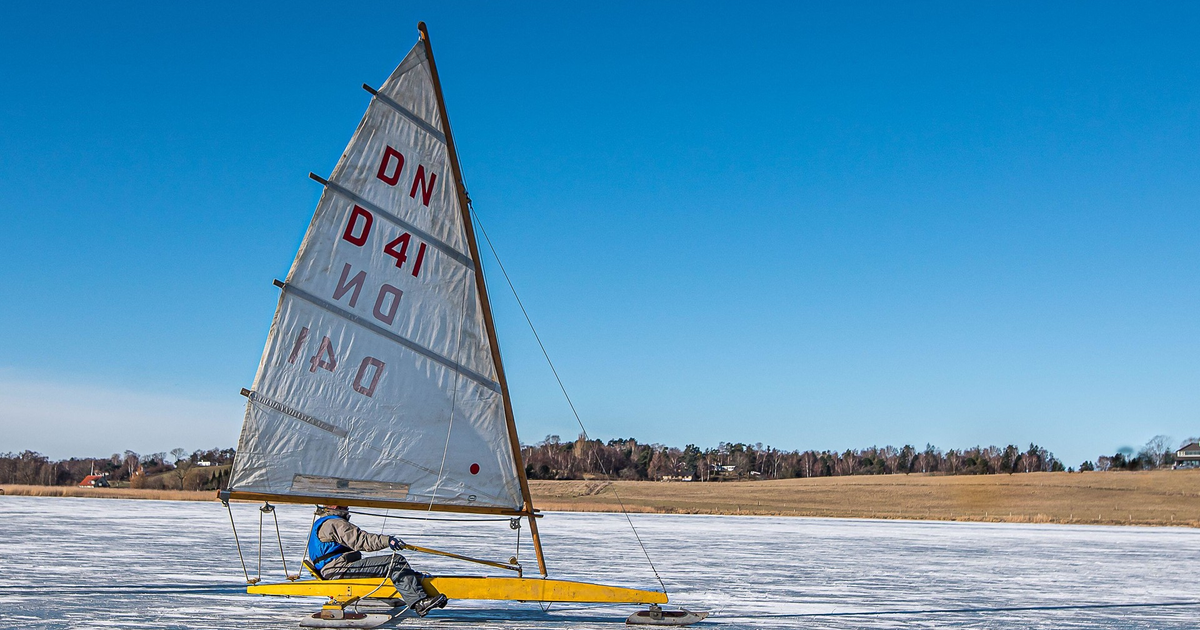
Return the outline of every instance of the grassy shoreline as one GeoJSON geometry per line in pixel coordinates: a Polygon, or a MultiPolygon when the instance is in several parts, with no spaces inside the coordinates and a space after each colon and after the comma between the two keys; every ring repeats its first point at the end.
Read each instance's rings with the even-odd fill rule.
{"type": "MultiPolygon", "coordinates": [[[[614,481],[530,481],[535,505],[543,511],[619,512],[621,502],[629,512],[656,513],[752,515],[1002,522],[1177,526],[1200,527],[1200,471],[1161,470],[1134,472],[1042,473],[975,476],[903,475],[831,477],[747,482],[701,483],[614,481]]],[[[5,495],[87,497],[174,500],[216,500],[214,491],[144,490],[2,485],[5,495]]]]}

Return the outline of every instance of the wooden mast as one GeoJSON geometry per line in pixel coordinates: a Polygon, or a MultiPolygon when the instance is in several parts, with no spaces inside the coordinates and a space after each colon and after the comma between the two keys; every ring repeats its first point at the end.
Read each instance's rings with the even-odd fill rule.
{"type": "Polygon", "coordinates": [[[527,478],[525,472],[519,439],[516,430],[507,382],[502,364],[493,318],[481,264],[468,201],[435,62],[425,22],[418,22],[418,28],[428,61],[447,145],[449,158],[455,181],[464,226],[475,268],[476,287],[480,296],[482,312],[491,347],[492,356],[497,372],[497,379],[501,387],[509,440],[517,470],[523,501],[522,511],[529,514],[528,521],[540,574],[545,577],[547,573],[527,478]]]}

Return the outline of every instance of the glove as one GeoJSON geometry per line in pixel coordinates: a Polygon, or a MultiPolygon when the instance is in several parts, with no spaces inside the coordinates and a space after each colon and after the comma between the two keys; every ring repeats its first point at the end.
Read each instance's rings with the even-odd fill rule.
{"type": "Polygon", "coordinates": [[[388,546],[392,550],[398,551],[404,549],[405,545],[402,540],[395,536],[390,536],[388,546]]]}

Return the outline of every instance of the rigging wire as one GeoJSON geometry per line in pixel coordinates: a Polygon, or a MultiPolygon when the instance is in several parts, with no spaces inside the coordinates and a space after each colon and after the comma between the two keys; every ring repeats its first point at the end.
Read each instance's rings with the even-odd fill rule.
{"type": "Polygon", "coordinates": [[[315,509],[310,524],[309,533],[304,546],[304,551],[302,555],[301,565],[303,566],[305,560],[310,560],[308,553],[308,544],[311,540],[312,536],[316,533],[312,531],[317,519],[317,512],[315,509]]]}
{"type": "MultiPolygon", "coordinates": [[[[539,346],[581,430],[585,441],[590,441],[587,431],[576,408],[543,343],[501,260],[468,196],[468,207],[497,263],[499,268],[539,346]]],[[[616,489],[615,484],[610,484],[614,495],[656,579],[665,592],[667,590],[637,530],[616,489]]],[[[605,476],[610,476],[602,459],[597,454],[596,460],[605,476]]]]}
{"type": "Polygon", "coordinates": [[[263,512],[260,508],[260,517],[258,539],[258,570],[257,568],[258,579],[261,580],[262,574],[262,555],[263,533],[263,512]]]}
{"type": "Polygon", "coordinates": [[[403,520],[426,520],[437,521],[462,522],[508,521],[511,517],[493,517],[471,518],[453,518],[437,517],[415,516],[406,516],[383,514],[354,510],[350,510],[351,514],[403,520]]]}
{"type": "Polygon", "coordinates": [[[265,509],[273,515],[275,527],[277,535],[277,540],[281,556],[281,561],[283,565],[284,574],[286,579],[292,580],[292,577],[288,570],[280,531],[276,509],[267,502],[265,502],[264,508],[259,509],[265,509]]]}
{"type": "Polygon", "coordinates": [[[514,557],[519,559],[520,548],[521,544],[521,535],[520,518],[515,518],[510,520],[510,528],[516,530],[516,547],[514,557]]]}
{"type": "Polygon", "coordinates": [[[240,540],[238,536],[230,504],[226,500],[225,505],[229,514],[231,525],[235,538],[235,544],[236,544],[239,557],[247,583],[253,583],[249,577],[244,558],[240,544],[240,540]]]}
{"type": "MultiPolygon", "coordinates": [[[[585,439],[588,439],[587,431],[544,345],[505,268],[478,215],[474,209],[472,201],[468,193],[462,166],[460,162],[458,171],[462,195],[466,202],[469,215],[479,227],[484,238],[525,318],[573,413],[585,439]]],[[[610,484],[616,499],[656,579],[665,593],[667,589],[634,525],[630,516],[614,485],[610,484]]],[[[596,460],[605,476],[610,476],[601,458],[597,455],[596,460]]],[[[449,136],[450,123],[448,119],[443,122],[447,127],[447,136],[449,136]]],[[[487,279],[485,274],[482,279],[486,286],[487,279]]],[[[478,264],[482,270],[483,263],[480,259],[478,264]]]]}

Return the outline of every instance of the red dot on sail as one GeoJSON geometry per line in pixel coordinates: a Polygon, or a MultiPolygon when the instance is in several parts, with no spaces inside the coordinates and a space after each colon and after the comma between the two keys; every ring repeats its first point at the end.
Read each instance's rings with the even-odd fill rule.
{"type": "Polygon", "coordinates": [[[476,463],[472,463],[470,467],[470,472],[474,475],[479,473],[480,469],[480,465],[476,463]]]}

